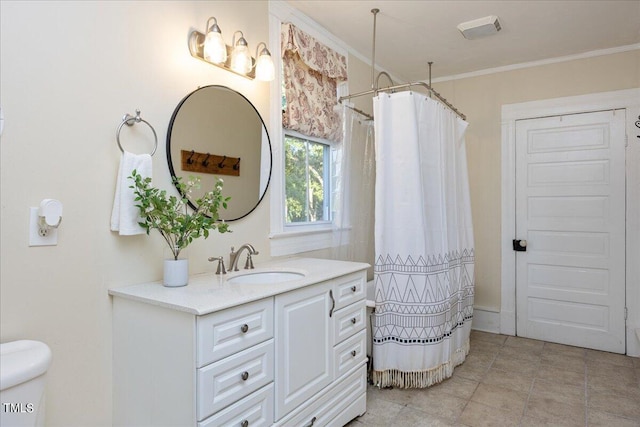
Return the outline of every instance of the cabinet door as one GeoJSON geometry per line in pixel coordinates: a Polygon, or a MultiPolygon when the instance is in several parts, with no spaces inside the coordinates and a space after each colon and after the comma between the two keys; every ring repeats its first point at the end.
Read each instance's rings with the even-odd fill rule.
{"type": "Polygon", "coordinates": [[[279,419],[331,383],[333,370],[332,331],[329,314],[332,308],[331,286],[327,284],[318,284],[276,296],[276,414],[276,419],[279,419]]]}

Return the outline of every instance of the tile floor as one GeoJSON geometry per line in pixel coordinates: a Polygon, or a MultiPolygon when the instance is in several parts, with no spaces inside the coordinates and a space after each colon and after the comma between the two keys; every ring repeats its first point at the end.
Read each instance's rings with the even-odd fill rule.
{"type": "Polygon", "coordinates": [[[456,368],[452,377],[431,388],[417,390],[385,389],[369,386],[367,396],[367,413],[349,423],[347,427],[380,426],[494,426],[640,426],[640,359],[616,354],[515,337],[472,331],[470,352],[465,362],[456,368]]]}

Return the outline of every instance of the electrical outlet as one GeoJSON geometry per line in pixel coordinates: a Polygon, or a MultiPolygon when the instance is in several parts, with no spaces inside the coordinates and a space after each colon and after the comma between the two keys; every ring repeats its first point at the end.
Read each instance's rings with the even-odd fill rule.
{"type": "Polygon", "coordinates": [[[39,226],[38,207],[31,207],[30,210],[29,237],[29,246],[52,246],[57,245],[57,237],[58,229],[54,228],[49,228],[46,232],[42,232],[39,226]]]}

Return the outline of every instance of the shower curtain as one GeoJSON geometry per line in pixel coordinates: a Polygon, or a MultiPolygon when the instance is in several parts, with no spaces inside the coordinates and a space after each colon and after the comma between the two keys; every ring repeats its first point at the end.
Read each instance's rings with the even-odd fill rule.
{"type": "Polygon", "coordinates": [[[376,306],[373,323],[373,383],[381,387],[420,388],[431,386],[451,376],[455,367],[463,362],[469,350],[469,337],[473,311],[474,283],[474,254],[464,134],[468,124],[437,101],[416,92],[401,92],[393,94],[382,94],[374,98],[376,177],[375,202],[375,265],[374,269],[376,306]]]}

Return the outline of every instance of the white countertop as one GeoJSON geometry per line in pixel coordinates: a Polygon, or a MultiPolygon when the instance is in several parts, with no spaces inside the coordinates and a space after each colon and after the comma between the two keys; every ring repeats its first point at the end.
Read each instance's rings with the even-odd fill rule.
{"type": "Polygon", "coordinates": [[[238,305],[250,302],[366,269],[370,266],[365,263],[339,261],[309,258],[294,258],[257,264],[255,270],[242,270],[224,275],[217,275],[212,272],[190,276],[188,286],[173,288],[163,286],[161,281],[124,286],[110,289],[109,294],[115,297],[121,297],[199,315],[203,315],[238,305]],[[303,273],[305,277],[280,283],[260,284],[230,284],[228,280],[239,275],[261,271],[289,271],[303,273]]]}

